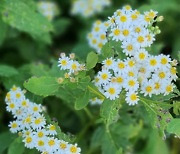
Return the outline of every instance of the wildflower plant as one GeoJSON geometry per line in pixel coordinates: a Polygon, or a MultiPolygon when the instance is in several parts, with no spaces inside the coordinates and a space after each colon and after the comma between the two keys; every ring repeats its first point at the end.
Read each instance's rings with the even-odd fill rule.
{"type": "MultiPolygon", "coordinates": [[[[163,21],[163,17],[158,15],[158,12],[153,10],[142,12],[133,9],[128,5],[115,11],[112,16],[107,17],[105,21],[98,20],[93,23],[92,30],[87,35],[87,41],[94,51],[89,51],[85,60],[73,52],[69,54],[62,52],[58,52],[59,56],[56,60],[52,59],[48,64],[28,64],[17,70],[14,68],[0,65],[0,75],[6,88],[11,90],[5,95],[6,111],[12,113],[13,120],[9,122],[9,129],[12,134],[12,138],[16,138],[10,147],[10,151],[23,150],[19,153],[37,153],[50,154],[54,153],[61,154],[97,153],[110,154],[136,153],[136,145],[138,141],[141,143],[148,137],[148,145],[155,144],[166,146],[161,139],[167,138],[172,134],[179,138],[180,136],[179,117],[179,99],[180,93],[177,87],[178,75],[178,61],[165,54],[156,54],[156,48],[154,48],[156,37],[161,32],[158,23],[163,21]],[[69,131],[66,126],[72,123],[71,127],[77,127],[78,132],[69,131]],[[48,100],[51,104],[56,103],[53,107],[45,101],[48,100]],[[62,119],[61,114],[64,114],[67,119],[62,119]],[[82,124],[77,120],[76,116],[82,120],[82,124]],[[69,114],[65,111],[68,107],[69,114]],[[53,118],[54,114],[58,119],[53,118]],[[159,139],[156,141],[151,138],[159,139]],[[15,148],[17,145],[21,148],[15,148]]],[[[91,16],[110,4],[110,0],[102,1],[89,0],[85,1],[78,0],[73,2],[74,6],[72,13],[76,14],[80,14],[86,17],[91,16]],[[93,6],[94,9],[89,9],[93,6]]],[[[32,37],[48,43],[50,42],[49,37],[46,33],[52,30],[51,24],[44,18],[35,11],[33,11],[33,15],[38,17],[42,22],[39,27],[23,28],[17,24],[16,28],[26,32],[32,31],[32,37]]],[[[15,25],[13,21],[4,16],[3,19],[11,25],[15,25]]],[[[55,14],[49,14],[47,20],[52,20],[55,14]]],[[[41,2],[38,5],[45,5],[41,8],[49,7],[41,2]]],[[[2,13],[6,13],[9,9],[3,9],[2,13]]],[[[27,20],[26,16],[23,16],[23,21],[27,20]]],[[[29,14],[31,14],[30,8],[28,8],[29,14]]],[[[149,149],[148,147],[144,153],[146,153],[149,149]]],[[[8,5],[4,1],[3,5],[8,5]]]]}

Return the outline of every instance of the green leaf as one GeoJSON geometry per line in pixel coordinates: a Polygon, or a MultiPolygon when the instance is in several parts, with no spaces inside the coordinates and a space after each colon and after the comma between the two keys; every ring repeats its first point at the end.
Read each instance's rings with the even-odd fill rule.
{"type": "Polygon", "coordinates": [[[180,101],[174,101],[173,104],[173,110],[174,114],[179,115],[180,115],[180,101]]]}
{"type": "Polygon", "coordinates": [[[39,14],[26,3],[22,1],[16,0],[3,0],[1,3],[0,8],[0,12],[2,16],[2,20],[6,23],[13,27],[14,27],[21,31],[29,33],[31,36],[37,40],[38,40],[42,41],[46,43],[50,43],[51,41],[49,32],[53,30],[53,28],[51,24],[46,18],[39,14]]]}
{"type": "Polygon", "coordinates": [[[87,57],[86,62],[86,66],[88,70],[95,67],[98,61],[98,55],[96,53],[92,52],[90,52],[87,57]]]}
{"type": "Polygon", "coordinates": [[[168,109],[171,108],[166,106],[161,105],[161,102],[157,103],[156,102],[156,101],[151,100],[144,98],[141,97],[140,99],[144,106],[146,110],[148,115],[148,119],[150,123],[151,123],[153,128],[156,128],[159,132],[161,137],[164,137],[165,135],[164,131],[166,128],[168,124],[172,118],[171,114],[170,114],[168,109]]]}
{"type": "Polygon", "coordinates": [[[176,118],[174,119],[172,119],[170,123],[168,125],[166,130],[168,131],[166,132],[172,133],[180,137],[180,119],[176,118]]]}
{"type": "Polygon", "coordinates": [[[1,26],[0,31],[0,35],[1,33],[0,38],[0,44],[1,46],[4,41],[6,36],[7,29],[7,25],[3,22],[1,18],[0,19],[0,28],[1,26]]]}
{"type": "Polygon", "coordinates": [[[13,141],[17,136],[9,132],[5,132],[1,134],[0,135],[0,153],[2,153],[13,141]]]}
{"type": "Polygon", "coordinates": [[[114,101],[107,99],[105,99],[101,107],[100,112],[101,117],[102,117],[107,125],[108,126],[113,123],[117,121],[119,117],[118,110],[119,112],[120,106],[121,108],[120,101],[118,100],[114,100],[114,101]]]}
{"type": "Polygon", "coordinates": [[[87,106],[88,103],[90,98],[90,94],[88,89],[87,88],[84,94],[81,94],[84,96],[80,96],[80,97],[76,99],[75,104],[75,108],[76,110],[80,110],[87,106]]]}
{"type": "Polygon", "coordinates": [[[57,79],[54,77],[48,77],[42,76],[44,77],[38,77],[40,78],[34,77],[30,78],[28,81],[24,82],[24,87],[31,92],[37,95],[43,96],[45,97],[51,95],[56,95],[54,94],[58,91],[59,85],[57,82],[57,79]]]}
{"type": "Polygon", "coordinates": [[[23,154],[25,149],[24,144],[22,141],[22,139],[23,138],[19,137],[17,138],[13,141],[8,149],[8,154],[12,154],[16,153],[17,154],[23,154]]]}
{"type": "Polygon", "coordinates": [[[149,137],[148,142],[144,150],[141,154],[169,154],[169,151],[167,146],[164,140],[162,140],[162,139],[157,132],[158,131],[154,131],[152,130],[147,133],[149,133],[149,137]]]}
{"type": "Polygon", "coordinates": [[[18,74],[18,71],[13,67],[5,65],[0,65],[0,76],[6,77],[10,77],[18,74]]]}
{"type": "Polygon", "coordinates": [[[99,60],[100,62],[107,58],[113,57],[114,53],[114,49],[112,47],[110,42],[108,42],[102,47],[101,52],[101,54],[99,58],[99,60]]]}

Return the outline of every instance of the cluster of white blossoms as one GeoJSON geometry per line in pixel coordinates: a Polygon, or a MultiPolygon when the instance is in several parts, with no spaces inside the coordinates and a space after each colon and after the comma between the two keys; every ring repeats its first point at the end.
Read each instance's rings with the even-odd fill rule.
{"type": "Polygon", "coordinates": [[[175,85],[172,83],[177,79],[176,70],[176,66],[177,64],[175,60],[172,61],[170,57],[165,55],[151,56],[148,52],[143,49],[142,48],[136,56],[128,57],[127,59],[123,60],[118,59],[114,58],[108,58],[102,62],[103,66],[101,71],[99,71],[93,82],[98,87],[99,91],[103,93],[105,97],[110,98],[108,99],[114,100],[119,97],[122,90],[126,90],[126,101],[129,105],[133,105],[137,104],[138,100],[139,100],[138,95],[139,92],[146,96],[148,95],[150,98],[154,93],[155,95],[162,94],[167,95],[172,92],[175,85]]]}
{"type": "Polygon", "coordinates": [[[172,92],[174,87],[173,81],[176,81],[177,77],[176,72],[177,74],[176,67],[177,63],[176,60],[172,60],[169,55],[163,55],[163,54],[155,56],[150,54],[146,51],[146,47],[150,47],[155,39],[154,37],[156,33],[154,34],[152,28],[148,28],[152,25],[157,14],[157,12],[153,11],[145,12],[143,16],[136,10],[133,11],[130,6],[124,6],[122,10],[117,10],[114,14],[110,19],[110,29],[109,36],[113,39],[111,40],[121,41],[120,45],[127,57],[123,60],[118,59],[113,57],[105,59],[102,63],[102,70],[98,72],[98,73],[94,80],[95,84],[104,95],[109,99],[114,100],[119,97],[120,93],[124,90],[126,91],[126,102],[130,105],[134,105],[138,103],[139,98],[138,93],[141,93],[142,95],[151,97],[153,94],[158,95],[160,94],[167,95],[172,92]]]}
{"type": "Polygon", "coordinates": [[[71,13],[74,14],[79,14],[84,17],[89,17],[97,13],[101,12],[104,8],[105,7],[110,5],[111,3],[111,1],[109,0],[75,0],[73,3],[71,13]]]}
{"type": "Polygon", "coordinates": [[[77,61],[73,59],[75,59],[75,55],[76,54],[72,53],[68,56],[67,57],[65,53],[61,53],[60,56],[59,60],[58,61],[58,66],[59,66],[61,70],[66,70],[69,72],[65,74],[65,78],[69,78],[69,75],[70,77],[73,73],[74,75],[78,74],[79,71],[81,71],[85,70],[85,64],[81,64],[77,61]]]}
{"type": "Polygon", "coordinates": [[[56,4],[56,3],[48,1],[41,1],[37,3],[38,9],[40,13],[44,16],[50,21],[57,15],[59,14],[59,9],[57,5],[56,4]]]}
{"type": "Polygon", "coordinates": [[[110,37],[113,39],[111,40],[119,41],[121,42],[121,46],[125,54],[130,56],[135,55],[138,50],[144,48],[148,47],[152,44],[155,39],[155,34],[160,33],[160,31],[158,27],[154,27],[152,26],[154,22],[163,20],[162,19],[162,17],[154,18],[157,16],[157,12],[154,11],[144,12],[144,14],[140,14],[140,12],[136,10],[132,10],[130,6],[128,5],[122,8],[117,10],[112,17],[108,17],[110,19],[102,24],[100,22],[96,22],[93,26],[92,30],[88,35],[88,40],[91,47],[95,48],[98,53],[100,53],[100,50],[105,43],[107,42],[107,38],[103,36],[106,34],[110,37]],[[106,26],[103,25],[105,24],[106,26]]]}
{"type": "Polygon", "coordinates": [[[89,45],[97,51],[97,53],[101,54],[100,53],[102,47],[107,41],[106,35],[107,35],[106,33],[110,24],[109,24],[108,20],[107,22],[103,22],[99,20],[97,20],[93,25],[92,31],[89,34],[88,32],[88,37],[87,35],[89,45]]]}
{"type": "Polygon", "coordinates": [[[30,101],[31,100],[25,98],[24,91],[22,91],[19,87],[13,86],[13,87],[7,94],[5,100],[7,105],[6,109],[14,115],[12,116],[16,119],[15,120],[10,122],[9,126],[12,133],[18,133],[22,135],[23,141],[26,147],[30,149],[36,148],[36,149],[42,153],[52,154],[79,154],[81,150],[77,145],[77,144],[73,145],[66,142],[57,138],[57,129],[55,125],[51,124],[47,124],[45,117],[43,115],[43,107],[39,104],[34,103],[30,101]]]}

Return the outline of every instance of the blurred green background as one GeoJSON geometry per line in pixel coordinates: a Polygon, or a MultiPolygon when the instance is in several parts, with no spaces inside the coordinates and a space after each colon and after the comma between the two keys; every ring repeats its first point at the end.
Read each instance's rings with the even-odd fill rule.
{"type": "MultiPolygon", "coordinates": [[[[112,15],[116,10],[127,4],[131,5],[133,9],[137,9],[142,12],[145,11],[154,10],[160,12],[157,14],[164,16],[164,21],[158,24],[161,30],[161,34],[158,35],[155,42],[152,47],[152,54],[157,54],[161,53],[166,54],[170,54],[172,58],[180,60],[180,0],[112,0],[112,4],[101,12],[89,18],[85,18],[79,15],[71,15],[70,12],[73,0],[53,0],[59,8],[59,14],[51,21],[49,21],[39,13],[37,11],[37,0],[3,0],[3,3],[0,2],[0,65],[7,65],[12,69],[11,73],[6,75],[0,70],[0,153],[7,153],[7,147],[9,147],[16,136],[8,134],[8,124],[12,117],[9,113],[6,112],[4,99],[6,93],[13,84],[23,87],[23,82],[33,76],[41,76],[52,67],[56,70],[56,62],[61,52],[71,53],[72,52],[76,53],[77,57],[83,61],[85,61],[86,55],[94,49],[89,47],[87,40],[87,33],[90,32],[93,22],[98,19],[107,20],[107,17],[112,15]],[[10,6],[10,3],[15,4],[10,6]]],[[[168,135],[166,140],[162,140],[156,132],[149,128],[148,123],[146,127],[146,123],[142,126],[143,113],[137,112],[139,113],[134,115],[131,113],[120,113],[122,125],[111,127],[118,132],[114,136],[115,140],[125,149],[126,153],[159,154],[176,154],[180,153],[180,139],[168,135]],[[119,134],[123,138],[116,138],[119,134]]],[[[75,111],[73,107],[65,102],[67,101],[54,97],[48,97],[44,99],[33,95],[34,96],[29,96],[39,103],[43,101],[43,105],[47,106],[48,112],[51,117],[57,119],[61,127],[64,132],[69,132],[78,136],[77,141],[85,154],[97,154],[101,153],[100,147],[98,142],[102,142],[103,128],[97,123],[94,127],[89,121],[84,111],[75,111]]],[[[98,114],[99,111],[99,107],[90,107],[94,114],[98,114]]],[[[27,150],[23,153],[36,153],[35,151],[27,150]]],[[[131,108],[124,107],[124,110],[130,112],[131,108]]]]}

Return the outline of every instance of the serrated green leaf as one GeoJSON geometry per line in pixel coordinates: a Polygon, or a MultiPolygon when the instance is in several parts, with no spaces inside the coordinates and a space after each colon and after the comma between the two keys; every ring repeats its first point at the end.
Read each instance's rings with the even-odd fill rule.
{"type": "Polygon", "coordinates": [[[51,24],[46,18],[39,14],[33,9],[26,3],[22,1],[16,0],[4,0],[1,2],[0,9],[1,7],[0,12],[2,16],[2,20],[6,23],[13,27],[17,28],[18,30],[29,33],[31,36],[37,40],[40,40],[46,43],[50,43],[51,41],[49,32],[52,31],[53,28],[51,24]]]}
{"type": "Polygon", "coordinates": [[[166,130],[168,131],[166,132],[172,133],[180,137],[180,119],[178,118],[174,119],[172,119],[170,123],[168,125],[166,130]]]}
{"type": "Polygon", "coordinates": [[[106,99],[101,106],[100,113],[101,116],[104,120],[107,126],[108,126],[113,123],[117,121],[119,117],[118,111],[119,111],[121,104],[120,106],[120,101],[118,100],[114,100],[114,101],[106,99]]]}
{"type": "Polygon", "coordinates": [[[18,71],[13,67],[6,65],[0,65],[0,76],[6,77],[10,77],[18,74],[18,71]]]}
{"type": "Polygon", "coordinates": [[[164,137],[164,132],[168,124],[172,118],[171,114],[170,114],[168,109],[169,109],[166,105],[165,107],[163,106],[157,104],[159,103],[155,103],[155,101],[144,98],[141,97],[140,99],[144,106],[147,112],[149,118],[149,122],[151,123],[153,128],[156,128],[159,132],[161,137],[164,137]]]}
{"type": "Polygon", "coordinates": [[[94,68],[96,65],[98,61],[98,55],[96,53],[92,52],[90,52],[87,57],[86,62],[86,66],[88,70],[94,68]]]}
{"type": "Polygon", "coordinates": [[[59,85],[57,82],[57,79],[54,77],[48,77],[42,76],[44,77],[38,77],[40,78],[34,77],[30,78],[28,81],[24,82],[24,87],[31,92],[37,95],[44,96],[44,97],[52,95],[56,95],[54,94],[58,91],[59,85]]]}
{"type": "Polygon", "coordinates": [[[90,98],[90,94],[88,89],[86,89],[85,93],[81,95],[84,95],[76,99],[75,104],[75,108],[76,110],[80,110],[87,106],[88,103],[90,98]]]}
{"type": "Polygon", "coordinates": [[[15,154],[13,153],[19,154],[23,154],[25,149],[24,144],[22,141],[22,139],[23,138],[19,137],[15,139],[10,145],[8,149],[8,154],[15,154]]]}

